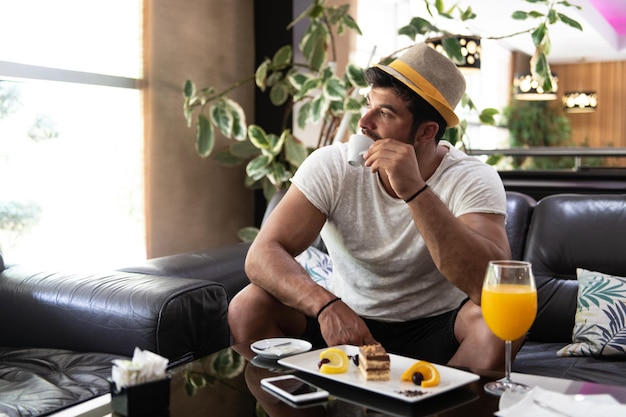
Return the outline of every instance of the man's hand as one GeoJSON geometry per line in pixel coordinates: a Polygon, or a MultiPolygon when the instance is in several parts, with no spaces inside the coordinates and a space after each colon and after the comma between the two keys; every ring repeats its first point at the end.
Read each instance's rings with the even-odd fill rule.
{"type": "Polygon", "coordinates": [[[389,180],[389,184],[397,196],[404,199],[412,195],[424,182],[420,174],[419,168],[415,152],[415,148],[412,145],[392,139],[380,139],[373,144],[365,155],[366,159],[365,166],[369,167],[374,172],[384,171],[389,180]]]}
{"type": "Polygon", "coordinates": [[[321,313],[318,319],[320,325],[321,333],[328,346],[333,346],[346,344],[360,346],[360,345],[377,343],[370,332],[363,320],[343,302],[339,301],[332,304],[321,313]]]}

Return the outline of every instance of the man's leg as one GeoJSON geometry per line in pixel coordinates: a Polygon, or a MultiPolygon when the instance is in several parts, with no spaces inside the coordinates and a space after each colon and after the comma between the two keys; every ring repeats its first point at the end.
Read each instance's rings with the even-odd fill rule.
{"type": "MultiPolygon", "coordinates": [[[[504,342],[492,333],[485,322],[482,315],[481,308],[471,301],[467,301],[459,311],[454,326],[455,336],[460,345],[457,351],[448,363],[449,365],[481,369],[487,369],[503,371],[505,364],[505,349],[504,342]]],[[[524,337],[512,343],[512,361],[521,347],[524,337]]]]}
{"type": "Polygon", "coordinates": [[[249,284],[232,299],[228,308],[228,321],[231,333],[235,343],[258,340],[263,338],[288,336],[293,337],[300,337],[306,329],[306,317],[302,314],[281,303],[271,295],[261,288],[253,284],[249,284]]]}

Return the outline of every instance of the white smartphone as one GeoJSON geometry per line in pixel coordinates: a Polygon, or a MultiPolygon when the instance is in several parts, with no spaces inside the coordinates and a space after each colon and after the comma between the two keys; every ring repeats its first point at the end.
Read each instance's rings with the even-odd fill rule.
{"type": "Polygon", "coordinates": [[[261,387],[287,401],[296,405],[300,405],[323,402],[327,400],[329,395],[328,392],[298,378],[290,374],[265,378],[261,380],[261,387]]]}

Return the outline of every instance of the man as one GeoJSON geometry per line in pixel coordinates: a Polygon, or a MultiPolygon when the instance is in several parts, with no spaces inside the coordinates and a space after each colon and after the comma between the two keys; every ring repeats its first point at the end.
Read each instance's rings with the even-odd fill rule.
{"type": "Polygon", "coordinates": [[[496,369],[502,368],[504,345],[487,328],[480,311],[481,286],[488,260],[511,258],[505,227],[506,200],[503,186],[495,170],[440,141],[445,129],[458,123],[454,110],[465,90],[464,77],[452,62],[421,42],[411,48],[388,66],[379,65],[366,71],[366,79],[371,85],[367,110],[359,122],[362,133],[376,140],[365,155],[365,169],[347,164],[347,148],[344,143],[317,149],[299,168],[287,193],[271,214],[250,249],[246,262],[246,271],[252,283],[232,300],[229,309],[229,322],[235,342],[272,337],[289,336],[307,339],[317,346],[346,344],[359,345],[380,342],[390,352],[451,365],[496,369]],[[332,292],[316,284],[293,258],[311,244],[320,232],[333,262],[332,292]]]}

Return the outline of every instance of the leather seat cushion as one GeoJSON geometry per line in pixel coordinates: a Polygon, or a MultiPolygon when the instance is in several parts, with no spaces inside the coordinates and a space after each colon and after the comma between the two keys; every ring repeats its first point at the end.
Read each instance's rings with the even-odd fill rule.
{"type": "Polygon", "coordinates": [[[0,347],[0,412],[12,417],[39,416],[71,406],[109,392],[109,382],[113,359],[130,359],[122,356],[103,353],[82,353],[59,349],[25,348],[24,349],[0,347]]]}

